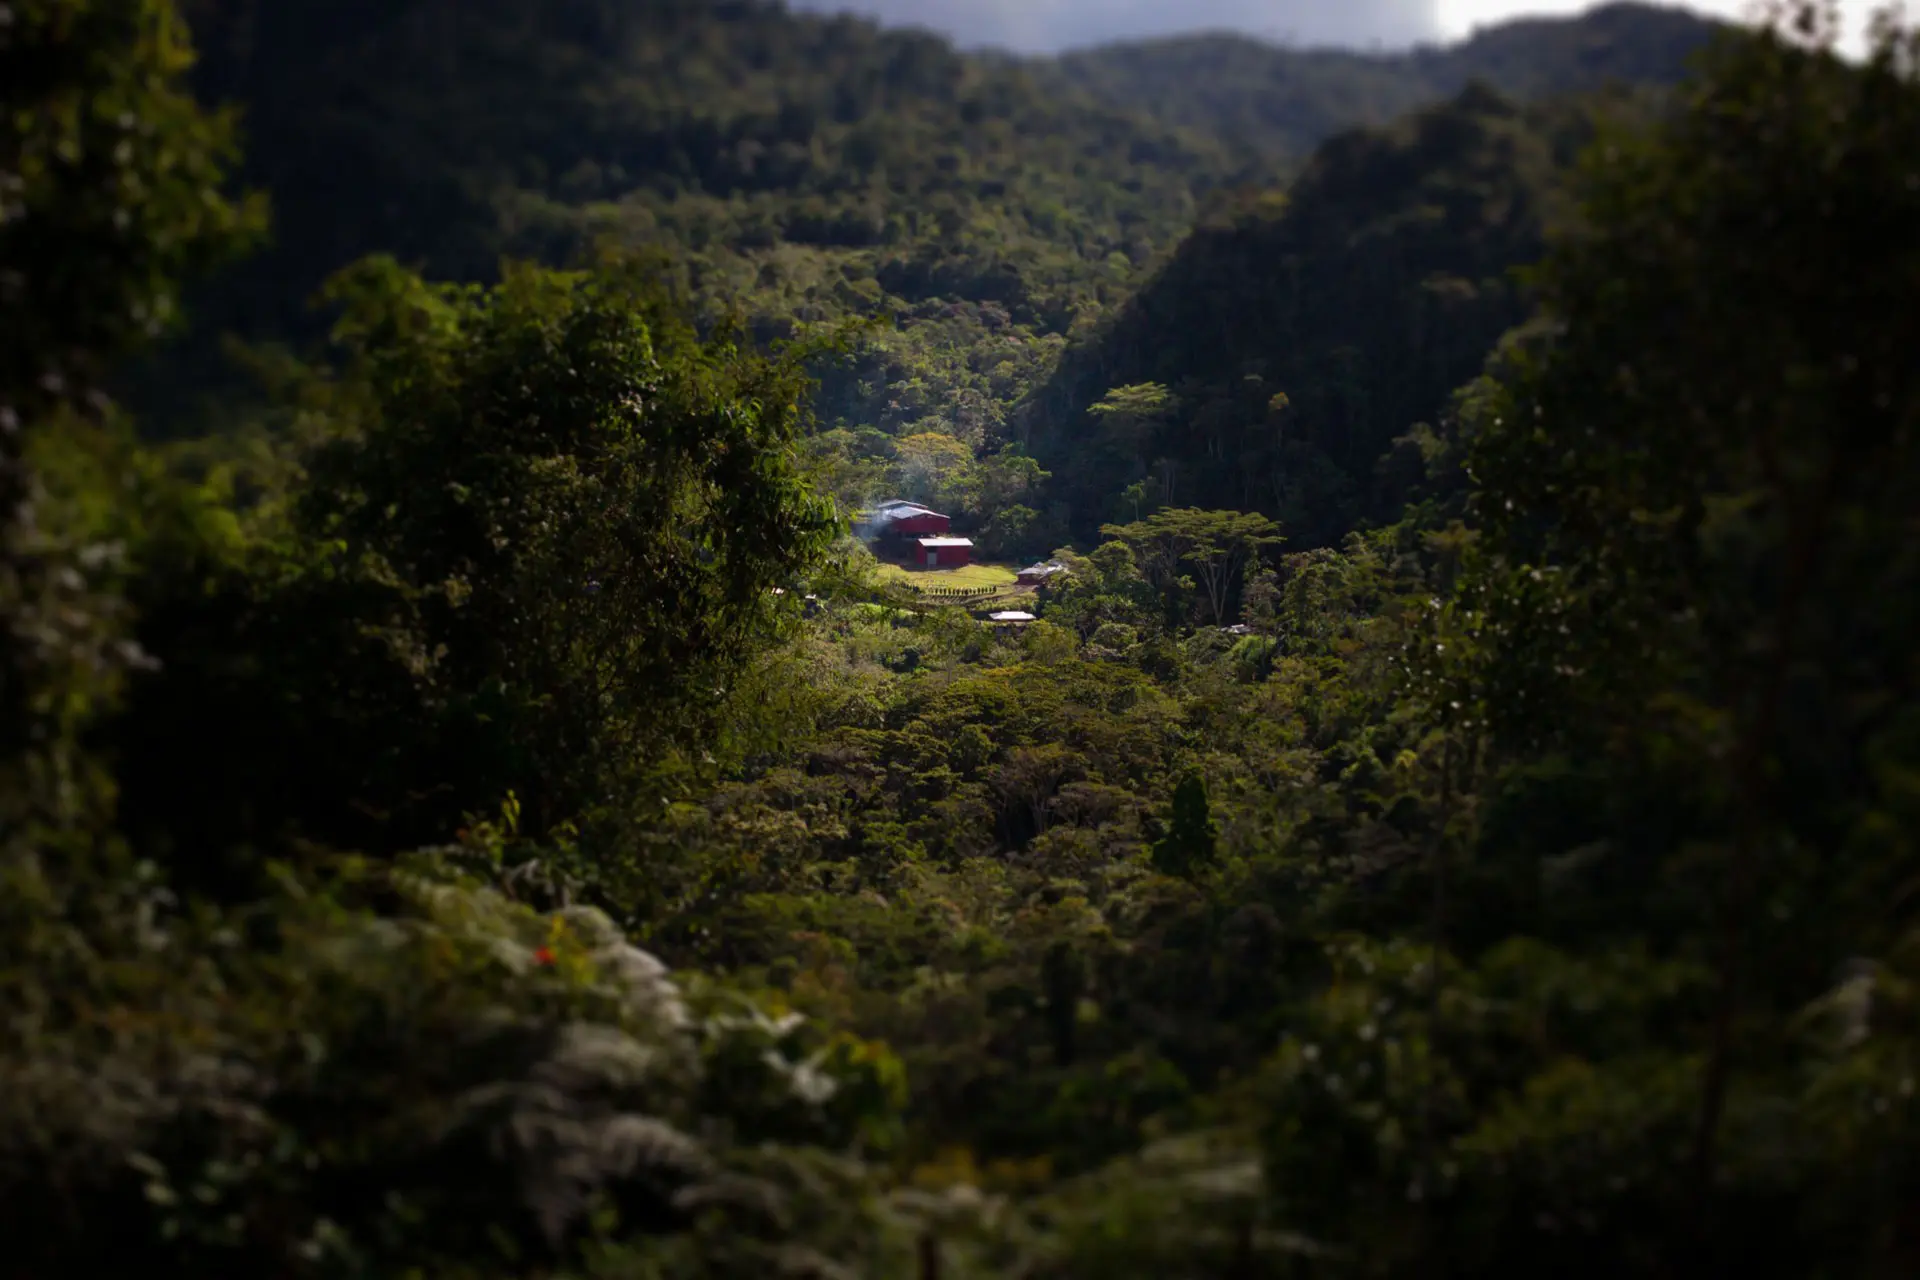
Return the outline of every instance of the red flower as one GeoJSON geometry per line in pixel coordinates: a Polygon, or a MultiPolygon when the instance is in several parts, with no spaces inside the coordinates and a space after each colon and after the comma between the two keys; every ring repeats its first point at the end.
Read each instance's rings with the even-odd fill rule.
{"type": "Polygon", "coordinates": [[[555,961],[555,955],[551,948],[542,946],[534,951],[533,958],[536,964],[544,966],[551,966],[555,961]]]}

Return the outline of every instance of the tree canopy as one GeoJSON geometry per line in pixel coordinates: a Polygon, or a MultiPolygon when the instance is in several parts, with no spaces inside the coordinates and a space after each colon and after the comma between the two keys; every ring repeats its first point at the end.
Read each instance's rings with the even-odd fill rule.
{"type": "Polygon", "coordinates": [[[1277,524],[1258,514],[1184,508],[1162,510],[1132,524],[1105,526],[1102,532],[1133,547],[1160,586],[1171,586],[1180,567],[1192,567],[1203,590],[1210,620],[1224,626],[1246,566],[1264,550],[1282,542],[1277,524]]]}
{"type": "Polygon", "coordinates": [[[1210,40],[1033,65],[756,3],[194,4],[202,86],[242,86],[263,111],[242,171],[229,122],[193,104],[183,27],[161,0],[0,5],[0,299],[13,343],[0,358],[0,1022],[0,1260],[9,1274],[1126,1280],[1134,1277],[1907,1276],[1920,1264],[1920,961],[1914,494],[1920,487],[1920,33],[1885,16],[1864,60],[1834,52],[1831,8],[1803,4],[1717,41],[1676,92],[1548,106],[1477,88],[1320,148],[1294,185],[1191,206],[1201,178],[1307,129],[1246,66],[1421,78],[1478,58],[1523,79],[1682,59],[1697,23],[1623,7],[1397,59],[1255,57],[1210,40]],[[187,349],[152,345],[176,298],[277,300],[312,271],[325,342],[262,318],[233,349],[257,386],[232,399],[187,349]],[[919,571],[852,536],[847,509],[906,492],[937,499],[978,552],[1044,562],[919,571]],[[240,175],[311,193],[373,155],[328,241],[326,204],[293,213],[255,276],[191,284],[260,230],[240,175]],[[1117,68],[1221,68],[1150,114],[1099,102],[1117,68]],[[140,351],[187,396],[164,431],[104,393],[140,351]],[[492,255],[590,224],[662,234],[558,266],[492,255]],[[816,334],[822,322],[886,299],[912,302],[911,324],[816,334]],[[1248,127],[1236,141],[1179,131],[1221,116],[1248,127]]]}

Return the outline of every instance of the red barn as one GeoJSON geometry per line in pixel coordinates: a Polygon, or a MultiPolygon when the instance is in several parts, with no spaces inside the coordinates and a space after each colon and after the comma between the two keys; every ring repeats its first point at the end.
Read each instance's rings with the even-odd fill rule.
{"type": "Polygon", "coordinates": [[[915,542],[915,562],[922,568],[951,568],[970,564],[972,541],[966,538],[935,536],[919,537],[915,542]]]}
{"type": "Polygon", "coordinates": [[[918,539],[944,537],[950,533],[951,519],[920,504],[901,500],[891,500],[860,516],[856,522],[856,533],[871,544],[876,555],[889,559],[924,562],[925,553],[916,546],[918,539]]]}
{"type": "Polygon", "coordinates": [[[950,528],[950,518],[919,503],[895,499],[881,504],[860,518],[860,522],[869,532],[869,536],[900,537],[934,536],[947,533],[950,528]]]}
{"type": "Polygon", "coordinates": [[[915,510],[901,510],[888,522],[886,532],[892,535],[908,538],[945,535],[950,531],[950,518],[946,515],[922,508],[915,510]]]}

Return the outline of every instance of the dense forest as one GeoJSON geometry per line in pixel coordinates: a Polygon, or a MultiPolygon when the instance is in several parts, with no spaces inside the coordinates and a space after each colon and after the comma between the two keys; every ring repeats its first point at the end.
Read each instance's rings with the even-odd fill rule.
{"type": "Polygon", "coordinates": [[[1791,3],[1751,30],[1630,4],[1494,29],[1454,47],[1368,57],[1205,37],[1023,61],[755,0],[0,0],[0,1276],[1161,1278],[1758,1274],[1889,1279],[1920,1271],[1920,167],[1920,32],[1887,14],[1862,58],[1838,55],[1830,7],[1791,3]],[[883,498],[922,502],[975,562],[904,564],[870,515],[883,498]]]}

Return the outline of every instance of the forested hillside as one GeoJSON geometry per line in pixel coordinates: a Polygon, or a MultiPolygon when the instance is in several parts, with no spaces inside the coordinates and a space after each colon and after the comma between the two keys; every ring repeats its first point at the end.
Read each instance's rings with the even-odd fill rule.
{"type": "Polygon", "coordinates": [[[7,0],[0,11],[0,936],[0,1276],[472,1277],[476,1280],[1238,1280],[1779,1275],[1887,1280],[1920,1272],[1920,540],[1920,33],[1887,16],[1865,60],[1841,59],[1819,5],[1716,38],[1677,85],[1698,24],[1637,8],[1490,33],[1454,52],[1311,64],[1432,76],[1390,121],[1382,95],[1298,157],[1266,72],[1183,80],[1181,59],[1297,56],[1179,41],[1046,66],[959,57],[938,41],[749,2],[365,3],[7,0]],[[927,542],[853,537],[852,508],[891,495],[939,504],[927,542]],[[1130,104],[1106,77],[1164,55],[1180,90],[1130,104]],[[215,319],[240,339],[246,394],[208,361],[215,319]]]}
{"type": "Polygon", "coordinates": [[[366,252],[387,251],[439,278],[490,279],[502,254],[565,265],[589,259],[596,245],[666,245],[690,287],[714,308],[745,310],[769,337],[810,321],[898,310],[922,335],[878,340],[862,378],[841,382],[829,417],[890,428],[934,416],[977,441],[998,430],[1002,408],[1042,372],[1061,334],[1121,295],[1136,266],[1183,233],[1203,192],[1230,178],[1277,179],[1214,138],[1181,132],[1079,94],[1042,91],[1022,68],[983,64],[924,34],[888,32],[862,21],[796,15],[761,0],[569,0],[448,5],[429,0],[343,6],[320,0],[198,0],[188,7],[206,53],[195,79],[205,99],[243,107],[251,178],[272,194],[280,214],[274,246],[204,297],[205,325],[254,339],[315,334],[307,299],[326,276],[366,252]]]}
{"type": "Polygon", "coordinates": [[[1297,544],[1334,545],[1363,519],[1392,522],[1406,501],[1405,478],[1377,472],[1395,442],[1418,427],[1439,424],[1454,392],[1474,377],[1501,336],[1527,317],[1529,304],[1514,270],[1537,261],[1563,197],[1567,169],[1593,127],[1589,112],[1574,106],[1525,109],[1481,86],[1387,130],[1349,132],[1323,147],[1287,192],[1250,199],[1194,232],[1136,294],[1067,354],[1024,415],[1032,451],[1061,478],[1054,489],[1083,528],[1163,504],[1261,510],[1281,518],[1297,544]]]}
{"type": "Polygon", "coordinates": [[[1144,271],[1191,229],[1211,193],[1281,185],[1324,137],[1453,94],[1474,74],[1521,94],[1594,87],[1612,76],[1638,84],[1671,83],[1709,28],[1693,19],[1631,5],[1570,22],[1522,24],[1419,59],[1372,60],[1231,42],[1232,73],[1198,64],[1180,43],[1122,47],[1056,63],[965,57],[933,37],[801,14],[758,0],[563,0],[549,5],[192,0],[202,97],[242,108],[249,177],[272,195],[277,213],[274,243],[199,297],[201,377],[222,370],[213,335],[309,340],[321,329],[307,303],[324,278],[363,253],[388,252],[438,278],[490,279],[502,254],[565,265],[589,259],[596,245],[664,244],[690,288],[712,309],[744,311],[765,337],[844,317],[892,315],[856,367],[827,382],[821,408],[829,424],[903,434],[933,429],[987,452],[1007,440],[1009,409],[1047,376],[1065,340],[1130,294],[1144,271]]]}

